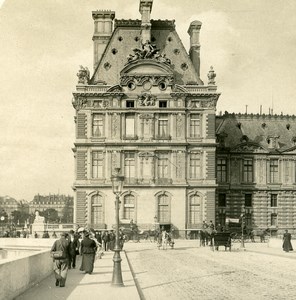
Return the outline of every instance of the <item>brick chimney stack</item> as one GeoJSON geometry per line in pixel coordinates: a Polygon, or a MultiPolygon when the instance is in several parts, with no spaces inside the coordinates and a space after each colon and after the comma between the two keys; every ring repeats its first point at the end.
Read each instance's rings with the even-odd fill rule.
{"type": "Polygon", "coordinates": [[[95,70],[99,63],[106,46],[111,36],[113,29],[113,20],[115,17],[115,12],[110,10],[98,10],[92,12],[92,16],[94,21],[94,34],[92,39],[94,43],[94,70],[95,70]]]}
{"type": "Polygon", "coordinates": [[[190,36],[190,47],[189,54],[192,62],[194,66],[197,73],[198,77],[200,77],[200,50],[199,35],[202,23],[199,21],[192,21],[190,25],[188,31],[187,31],[190,36]]]}
{"type": "Polygon", "coordinates": [[[141,40],[142,44],[146,43],[147,39],[149,41],[151,41],[151,28],[150,15],[152,8],[153,0],[140,0],[139,11],[141,14],[141,40]]]}

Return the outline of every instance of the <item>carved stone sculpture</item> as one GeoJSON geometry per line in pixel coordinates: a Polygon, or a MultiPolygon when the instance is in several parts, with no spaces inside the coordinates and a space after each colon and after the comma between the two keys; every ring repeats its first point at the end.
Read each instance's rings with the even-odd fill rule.
{"type": "Polygon", "coordinates": [[[213,69],[213,66],[211,66],[207,76],[208,76],[208,84],[211,85],[215,85],[215,80],[216,74],[213,69]]]}
{"type": "Polygon", "coordinates": [[[144,93],[138,97],[140,107],[141,106],[153,106],[155,105],[156,97],[152,95],[151,95],[148,93],[144,93]]]}
{"type": "Polygon", "coordinates": [[[142,49],[136,48],[132,49],[134,53],[133,55],[131,54],[129,54],[127,58],[128,62],[129,63],[135,61],[139,59],[154,59],[160,62],[168,64],[171,64],[171,60],[167,58],[165,54],[161,55],[159,52],[159,49],[156,48],[156,45],[152,44],[151,43],[148,39],[143,45],[142,43],[142,49]]]}
{"type": "Polygon", "coordinates": [[[80,65],[80,68],[77,74],[78,80],[78,84],[88,84],[90,79],[90,73],[87,67],[84,67],[80,65]]]}

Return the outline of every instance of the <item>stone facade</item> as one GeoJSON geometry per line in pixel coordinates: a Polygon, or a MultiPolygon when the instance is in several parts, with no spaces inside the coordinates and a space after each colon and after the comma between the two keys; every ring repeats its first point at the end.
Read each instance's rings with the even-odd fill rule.
{"type": "Polygon", "coordinates": [[[81,67],[78,73],[78,84],[73,95],[73,105],[75,109],[76,137],[74,151],[76,168],[74,210],[74,222],[96,228],[111,228],[115,221],[114,197],[110,178],[115,168],[120,168],[125,178],[124,191],[121,197],[120,222],[128,224],[132,219],[142,228],[154,228],[155,222],[167,228],[186,230],[201,228],[202,220],[215,220],[215,192],[216,188],[215,171],[216,144],[215,129],[215,116],[216,104],[219,97],[214,79],[215,74],[212,68],[208,76],[208,85],[204,84],[199,75],[199,31],[202,23],[196,21],[191,23],[188,32],[190,36],[190,56],[186,52],[176,31],[174,21],[150,20],[152,1],[141,1],[140,8],[142,20],[113,20],[116,12],[108,11],[97,11],[92,13],[95,22],[94,43],[94,74],[90,77],[87,68],[81,67]],[[115,25],[111,35],[109,30],[115,25]]]}
{"type": "Polygon", "coordinates": [[[226,217],[234,218],[240,216],[243,207],[245,211],[246,225],[250,228],[270,228],[273,233],[281,234],[286,228],[295,233],[296,216],[296,116],[275,115],[231,114],[226,113],[225,115],[217,116],[217,140],[219,144],[217,151],[217,181],[218,185],[216,199],[216,220],[223,224],[226,217]]]}

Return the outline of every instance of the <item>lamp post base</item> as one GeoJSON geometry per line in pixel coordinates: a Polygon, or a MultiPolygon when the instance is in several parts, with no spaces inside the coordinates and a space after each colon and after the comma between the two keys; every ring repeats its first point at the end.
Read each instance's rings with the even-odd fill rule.
{"type": "Polygon", "coordinates": [[[122,260],[120,256],[120,251],[122,250],[114,248],[114,252],[113,261],[114,262],[113,271],[112,281],[111,285],[113,286],[117,286],[119,287],[124,286],[122,276],[121,266],[121,262],[122,260]]]}

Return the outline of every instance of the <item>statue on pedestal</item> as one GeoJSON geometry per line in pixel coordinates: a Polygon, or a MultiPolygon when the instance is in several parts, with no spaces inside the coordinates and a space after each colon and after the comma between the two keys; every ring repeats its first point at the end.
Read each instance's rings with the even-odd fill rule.
{"type": "Polygon", "coordinates": [[[34,224],[41,224],[39,223],[44,224],[45,222],[44,217],[39,215],[39,211],[36,211],[35,214],[34,224]]]}

